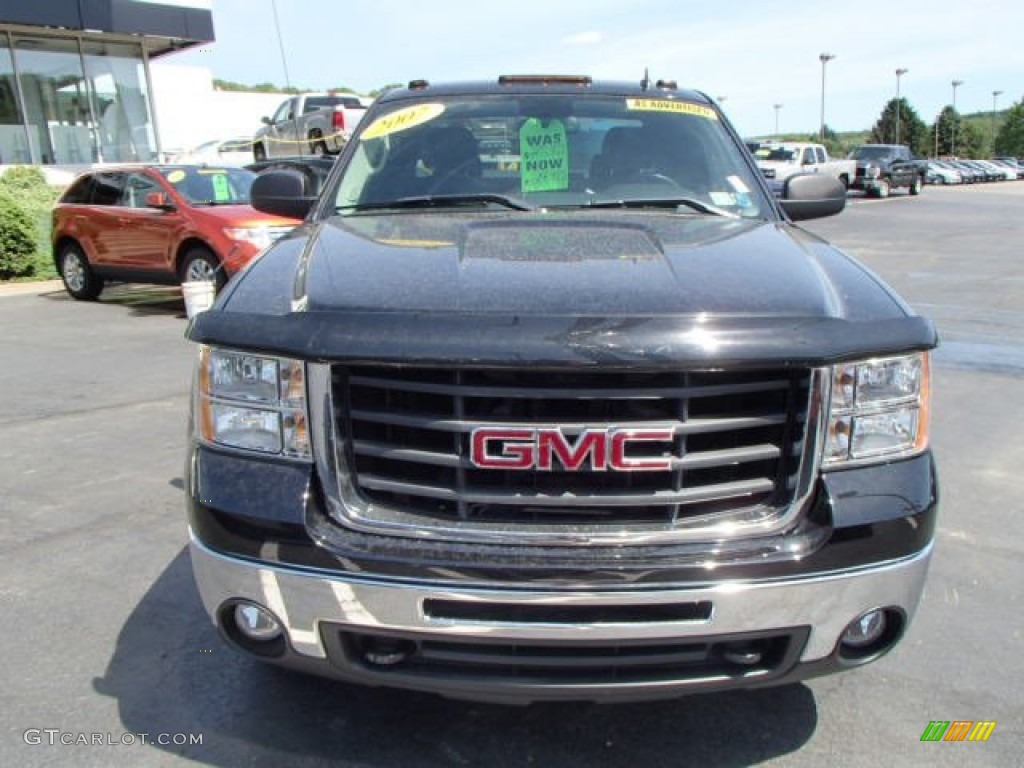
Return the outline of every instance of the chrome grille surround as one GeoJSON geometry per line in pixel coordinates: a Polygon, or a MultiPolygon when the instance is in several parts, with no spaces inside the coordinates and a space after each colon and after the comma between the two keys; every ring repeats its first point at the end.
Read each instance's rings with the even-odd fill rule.
{"type": "MultiPolygon", "coordinates": [[[[651,545],[698,541],[719,541],[774,534],[791,526],[807,505],[819,467],[829,383],[827,369],[774,370],[753,375],[702,371],[675,374],[653,371],[518,371],[521,379],[543,376],[622,377],[724,377],[724,384],[635,387],[570,387],[556,391],[551,387],[494,386],[488,396],[528,401],[576,401],[586,412],[596,400],[632,401],[664,408],[665,398],[685,401],[680,419],[595,421],[594,417],[575,421],[485,419],[466,411],[467,401],[485,400],[477,383],[460,383],[464,375],[516,376],[516,371],[316,363],[308,366],[311,426],[318,472],[323,482],[328,512],[337,523],[364,534],[474,543],[546,546],[651,545]],[[546,493],[527,495],[508,489],[508,481],[480,489],[467,485],[467,473],[494,471],[472,468],[466,446],[473,428],[488,425],[536,425],[558,424],[568,436],[585,427],[673,426],[676,436],[672,489],[645,487],[631,493],[628,486],[645,473],[610,473],[622,487],[603,494],[546,493]],[[699,397],[733,396],[776,389],[800,393],[798,404],[790,393],[783,418],[750,415],[721,419],[685,418],[691,401],[699,397]],[[452,412],[444,417],[354,407],[349,396],[351,386],[418,392],[427,398],[452,397],[452,412]],[[690,435],[713,433],[722,426],[756,430],[771,423],[789,433],[781,449],[764,444],[690,453],[685,448],[690,435]],[[715,472],[716,455],[730,467],[737,459],[763,461],[769,456],[787,471],[768,483],[763,476],[685,488],[682,474],[709,467],[715,472]],[[401,439],[391,444],[350,434],[363,420],[385,430],[428,427],[453,442],[449,453],[418,448],[401,439]],[[406,463],[455,478],[451,483],[405,482],[366,470],[375,461],[406,463]],[[429,511],[395,500],[401,498],[427,499],[439,507],[429,511]],[[397,376],[382,383],[381,372],[397,376]],[[474,511],[490,509],[481,517],[474,511]]],[[[546,473],[587,486],[596,472],[546,473]]]]}

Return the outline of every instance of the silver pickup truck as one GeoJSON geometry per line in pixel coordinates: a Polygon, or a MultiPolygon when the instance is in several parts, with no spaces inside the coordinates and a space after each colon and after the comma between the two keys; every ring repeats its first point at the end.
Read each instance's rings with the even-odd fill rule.
{"type": "Polygon", "coordinates": [[[339,154],[367,107],[356,94],[309,93],[291,97],[282,102],[272,117],[263,117],[264,126],[255,133],[253,145],[253,154],[256,161],[275,156],[291,156],[309,153],[318,155],[339,154]]]}

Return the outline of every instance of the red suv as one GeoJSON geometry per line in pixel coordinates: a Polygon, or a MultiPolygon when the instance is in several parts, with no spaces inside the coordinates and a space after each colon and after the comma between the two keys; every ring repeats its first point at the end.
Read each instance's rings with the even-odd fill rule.
{"type": "Polygon", "coordinates": [[[269,243],[295,226],[296,221],[258,212],[249,205],[249,191],[256,174],[243,169],[179,165],[105,168],[94,170],[77,177],[53,208],[53,253],[57,269],[70,295],[77,299],[96,300],[107,280],[166,284],[209,279],[220,287],[269,243]]]}

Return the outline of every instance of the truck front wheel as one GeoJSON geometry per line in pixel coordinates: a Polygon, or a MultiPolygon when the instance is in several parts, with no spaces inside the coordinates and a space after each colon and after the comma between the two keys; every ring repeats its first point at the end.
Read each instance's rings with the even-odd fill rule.
{"type": "Polygon", "coordinates": [[[922,181],[920,175],[915,176],[914,180],[911,185],[909,191],[910,195],[916,196],[920,194],[922,190],[922,181]]]}
{"type": "Polygon", "coordinates": [[[874,189],[875,196],[881,199],[887,198],[890,193],[890,186],[888,181],[884,179],[880,179],[874,189]]]}

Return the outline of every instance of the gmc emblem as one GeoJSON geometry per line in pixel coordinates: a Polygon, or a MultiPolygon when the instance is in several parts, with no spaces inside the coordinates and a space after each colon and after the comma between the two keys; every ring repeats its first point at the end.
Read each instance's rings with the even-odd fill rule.
{"type": "Polygon", "coordinates": [[[671,471],[672,457],[631,457],[628,453],[629,446],[639,443],[666,443],[670,451],[674,436],[673,428],[599,428],[582,430],[574,441],[558,428],[505,427],[500,426],[474,429],[471,436],[471,462],[475,467],[489,469],[553,471],[555,459],[567,471],[579,471],[589,459],[590,469],[597,471],[671,471]]]}

